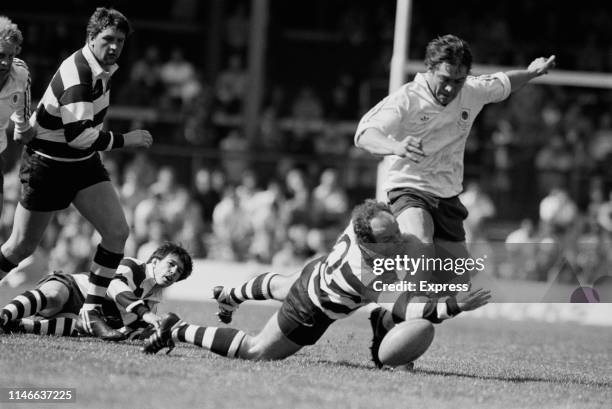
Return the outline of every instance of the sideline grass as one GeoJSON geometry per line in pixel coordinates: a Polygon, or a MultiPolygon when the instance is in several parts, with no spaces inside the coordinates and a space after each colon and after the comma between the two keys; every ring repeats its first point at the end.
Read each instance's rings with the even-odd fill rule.
{"type": "MultiPolygon", "coordinates": [[[[91,339],[78,339],[21,335],[0,335],[0,387],[72,387],[77,389],[77,404],[0,404],[2,408],[238,408],[454,408],[609,408],[612,401],[612,330],[608,328],[470,319],[468,315],[436,326],[436,336],[430,350],[418,361],[414,372],[375,370],[369,359],[370,326],[364,313],[334,324],[318,345],[304,349],[295,356],[280,362],[250,362],[221,358],[188,344],[181,344],[169,355],[144,356],[139,352],[140,344],[124,342],[113,344],[91,339]]],[[[215,306],[211,303],[169,303],[165,310],[173,310],[189,322],[213,325],[215,306]]],[[[236,315],[234,325],[253,333],[263,325],[276,307],[244,305],[236,315]]]]}

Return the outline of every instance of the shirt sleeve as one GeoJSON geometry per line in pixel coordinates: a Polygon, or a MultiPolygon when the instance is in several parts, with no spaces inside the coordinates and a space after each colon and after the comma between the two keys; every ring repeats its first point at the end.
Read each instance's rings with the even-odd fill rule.
{"type": "Polygon", "coordinates": [[[106,151],[117,148],[122,148],[124,139],[122,134],[97,129],[93,124],[94,118],[94,108],[91,85],[89,84],[77,84],[66,89],[61,96],[59,100],[61,118],[64,128],[64,132],[66,140],[69,146],[78,149],[93,149],[99,151],[106,151]]]}
{"type": "Polygon", "coordinates": [[[511,85],[508,76],[502,72],[474,77],[472,77],[468,83],[468,85],[476,98],[484,104],[499,102],[507,98],[511,92],[511,85]]]}
{"type": "Polygon", "coordinates": [[[416,295],[410,292],[405,292],[399,297],[393,305],[392,310],[393,318],[396,323],[411,319],[422,318],[428,320],[433,323],[439,323],[447,319],[458,315],[461,311],[457,303],[456,298],[452,296],[440,297],[433,297],[422,295],[416,295]]]}
{"type": "Polygon", "coordinates": [[[107,294],[115,303],[120,310],[122,309],[127,312],[133,312],[140,317],[149,310],[144,301],[135,294],[136,286],[132,280],[133,274],[131,270],[128,266],[122,264],[118,267],[117,272],[108,287],[107,294]]]}
{"type": "Polygon", "coordinates": [[[395,135],[402,120],[402,110],[408,109],[408,103],[406,98],[403,98],[403,88],[398,91],[386,97],[363,116],[358,125],[354,140],[356,144],[358,137],[369,128],[374,128],[378,130],[384,135],[395,135]]]}
{"type": "Polygon", "coordinates": [[[11,116],[11,120],[15,123],[15,128],[17,132],[22,133],[30,129],[31,127],[29,121],[31,114],[31,95],[30,91],[31,85],[31,78],[27,64],[22,60],[18,59],[14,59],[13,63],[17,69],[25,70],[25,80],[22,95],[20,99],[20,103],[11,116]]]}

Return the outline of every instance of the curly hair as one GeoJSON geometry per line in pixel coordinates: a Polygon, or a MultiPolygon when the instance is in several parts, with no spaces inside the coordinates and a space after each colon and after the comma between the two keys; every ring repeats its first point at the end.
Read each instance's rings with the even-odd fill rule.
{"type": "Polygon", "coordinates": [[[0,16],[0,42],[4,43],[15,44],[19,49],[23,41],[23,36],[17,25],[12,22],[8,17],[4,16],[0,16]]]}
{"type": "Polygon", "coordinates": [[[171,254],[176,255],[182,263],[184,267],[181,275],[177,281],[183,280],[187,278],[191,275],[193,267],[193,262],[191,257],[189,253],[181,246],[177,244],[170,242],[165,242],[158,247],[149,258],[147,261],[147,264],[151,262],[154,259],[162,260],[162,259],[171,254]]]}
{"type": "Polygon", "coordinates": [[[428,69],[434,69],[439,65],[443,63],[447,63],[454,66],[465,66],[470,72],[472,64],[472,53],[468,43],[455,35],[449,34],[435,38],[429,42],[426,48],[425,64],[428,69]]]}
{"type": "Polygon", "coordinates": [[[98,7],[89,19],[86,31],[88,38],[93,38],[109,27],[115,27],[126,35],[127,38],[132,32],[132,28],[128,19],[120,12],[112,8],[98,7]]]}
{"type": "Polygon", "coordinates": [[[367,199],[363,204],[359,205],[353,210],[352,214],[353,228],[357,238],[358,243],[364,244],[367,243],[375,243],[376,240],[372,231],[371,222],[372,219],[381,212],[387,212],[392,214],[392,211],[388,204],[371,199],[367,199]]]}

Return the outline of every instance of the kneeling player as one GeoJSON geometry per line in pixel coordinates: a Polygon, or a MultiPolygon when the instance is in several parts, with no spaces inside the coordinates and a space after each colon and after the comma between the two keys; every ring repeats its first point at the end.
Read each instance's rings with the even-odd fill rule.
{"type": "MultiPolygon", "coordinates": [[[[156,314],[157,306],[161,299],[162,289],[187,278],[192,273],[192,258],[186,250],[174,243],[164,243],[154,251],[146,263],[133,258],[126,257],[121,262],[116,274],[110,284],[103,305],[103,313],[112,327],[121,331],[126,337],[132,339],[151,335],[160,324],[161,318],[156,314]]],[[[82,324],[77,317],[85,298],[89,274],[85,273],[68,274],[54,271],[41,279],[34,290],[27,291],[16,297],[0,311],[0,331],[69,336],[79,335],[82,324]]]]}
{"type": "MultiPolygon", "coordinates": [[[[371,259],[369,244],[397,243],[402,241],[396,220],[387,205],[370,200],[357,207],[353,213],[351,228],[347,229],[327,256],[316,259],[306,265],[297,280],[293,283],[280,308],[257,335],[250,336],[239,330],[231,328],[204,327],[185,323],[175,314],[169,313],[162,322],[161,329],[148,339],[142,352],[155,353],[165,347],[173,348],[175,341],[192,343],[224,356],[256,360],[272,360],[285,358],[297,352],[304,346],[315,344],[334,321],[346,317],[364,305],[378,301],[379,294],[366,284],[362,261],[371,259]]],[[[472,292],[438,298],[416,293],[399,293],[388,309],[393,312],[393,320],[397,322],[413,318],[424,318],[436,323],[465,311],[476,309],[488,302],[490,292],[477,290],[472,292]]],[[[249,292],[260,292],[262,287],[268,289],[265,276],[257,283],[251,283],[249,292]]]]}

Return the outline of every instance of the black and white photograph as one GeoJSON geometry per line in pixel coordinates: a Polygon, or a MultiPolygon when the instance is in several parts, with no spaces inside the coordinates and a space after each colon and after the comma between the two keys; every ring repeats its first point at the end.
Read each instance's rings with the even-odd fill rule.
{"type": "Polygon", "coordinates": [[[509,2],[398,0],[118,0],[4,1],[0,9],[0,408],[211,409],[425,408],[442,409],[610,409],[612,403],[612,3],[601,0],[574,2],[515,0],[509,2]]]}

